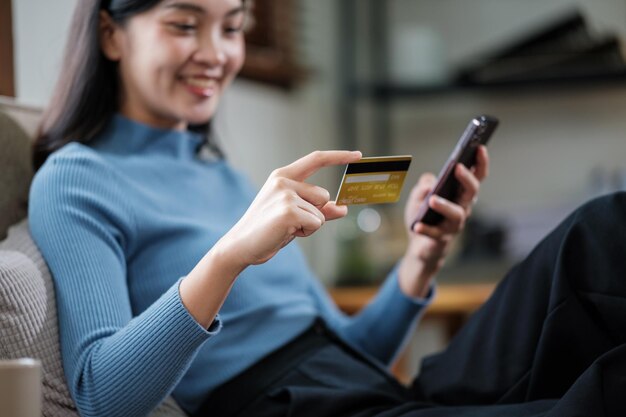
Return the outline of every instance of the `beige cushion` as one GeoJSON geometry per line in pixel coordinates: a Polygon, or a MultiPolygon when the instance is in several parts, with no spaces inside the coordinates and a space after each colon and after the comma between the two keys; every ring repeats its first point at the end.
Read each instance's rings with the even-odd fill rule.
{"type": "Polygon", "coordinates": [[[30,182],[32,178],[32,169],[29,137],[15,121],[0,111],[0,239],[4,239],[8,226],[27,216],[27,201],[30,182]]]}
{"type": "MultiPolygon", "coordinates": [[[[54,289],[50,273],[41,254],[30,236],[27,220],[23,220],[18,224],[10,228],[7,239],[0,243],[0,359],[11,359],[25,357],[38,358],[43,364],[43,393],[44,399],[43,412],[44,416],[79,417],[65,382],[61,360],[54,289]]],[[[184,413],[170,397],[151,415],[161,417],[185,417],[184,413]]]]}

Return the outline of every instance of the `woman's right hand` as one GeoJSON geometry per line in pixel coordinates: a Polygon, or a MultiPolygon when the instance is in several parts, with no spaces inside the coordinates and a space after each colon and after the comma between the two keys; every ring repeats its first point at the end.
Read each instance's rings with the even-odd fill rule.
{"type": "Polygon", "coordinates": [[[309,236],[320,228],[325,221],[342,217],[347,214],[347,206],[337,206],[331,201],[328,190],[303,182],[322,167],[334,165],[341,165],[357,161],[361,158],[361,152],[337,151],[316,151],[272,173],[244,215],[211,249],[186,277],[181,281],[179,289],[182,302],[189,312],[199,324],[206,328],[212,323],[221,307],[238,275],[248,266],[265,262],[270,259],[282,248],[298,236],[309,236]]]}
{"type": "Polygon", "coordinates": [[[273,171],[264,185],[246,212],[236,225],[216,244],[220,246],[220,253],[227,256],[232,253],[232,261],[238,264],[240,270],[250,265],[260,264],[269,260],[281,249],[297,237],[309,236],[318,230],[326,221],[344,217],[347,213],[347,207],[334,205],[327,189],[303,182],[322,167],[345,164],[357,161],[362,157],[360,151],[315,151],[288,165],[273,171]]]}

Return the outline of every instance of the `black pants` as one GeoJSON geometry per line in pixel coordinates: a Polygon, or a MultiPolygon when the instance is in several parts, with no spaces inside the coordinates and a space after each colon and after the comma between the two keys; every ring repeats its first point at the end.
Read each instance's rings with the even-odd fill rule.
{"type": "MultiPolygon", "coordinates": [[[[237,400],[249,388],[258,387],[263,378],[239,377],[239,385],[226,384],[217,397],[212,395],[197,416],[228,415],[264,417],[283,416],[307,417],[356,416],[400,417],[531,416],[577,417],[626,416],[626,192],[597,199],[579,208],[546,237],[525,260],[509,272],[488,301],[467,323],[444,352],[425,359],[419,376],[409,388],[402,387],[383,371],[328,333],[317,331],[328,343],[312,343],[304,355],[295,357],[286,369],[274,374],[268,384],[261,383],[262,392],[246,401],[237,400]],[[237,403],[235,414],[221,413],[219,408],[237,403]]],[[[278,360],[275,355],[272,363],[263,362],[257,371],[272,373],[278,360]]]]}

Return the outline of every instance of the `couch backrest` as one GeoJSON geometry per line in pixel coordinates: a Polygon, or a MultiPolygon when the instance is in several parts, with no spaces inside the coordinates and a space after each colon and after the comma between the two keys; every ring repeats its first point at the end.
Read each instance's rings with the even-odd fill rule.
{"type": "Polygon", "coordinates": [[[0,111],[8,115],[27,133],[30,138],[34,137],[43,113],[43,109],[37,106],[27,105],[18,102],[13,98],[4,96],[0,96],[0,111]]]}
{"type": "Polygon", "coordinates": [[[28,192],[33,173],[30,154],[30,140],[26,132],[9,116],[0,112],[0,158],[0,239],[4,238],[8,227],[25,217],[27,213],[27,206],[28,192]]]}

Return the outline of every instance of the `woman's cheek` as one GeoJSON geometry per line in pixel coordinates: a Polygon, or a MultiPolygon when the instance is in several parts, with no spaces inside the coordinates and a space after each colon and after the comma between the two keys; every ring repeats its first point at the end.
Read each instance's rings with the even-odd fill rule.
{"type": "Polygon", "coordinates": [[[228,59],[229,72],[237,73],[242,67],[245,61],[245,44],[242,37],[242,39],[236,42],[228,52],[229,60],[228,59]]]}

